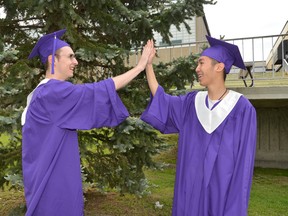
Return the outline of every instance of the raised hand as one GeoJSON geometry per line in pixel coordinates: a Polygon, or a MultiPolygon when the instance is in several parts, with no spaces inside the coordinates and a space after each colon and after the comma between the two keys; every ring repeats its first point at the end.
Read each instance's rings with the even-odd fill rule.
{"type": "Polygon", "coordinates": [[[151,45],[153,49],[151,52],[149,56],[147,64],[152,64],[153,62],[153,58],[154,58],[156,54],[156,50],[154,46],[154,41],[152,40],[150,40],[146,43],[150,43],[150,47],[151,45]]]}
{"type": "Polygon", "coordinates": [[[136,67],[141,68],[139,69],[144,70],[149,60],[152,61],[153,58],[153,56],[151,60],[150,58],[152,57],[150,57],[153,52],[155,52],[153,40],[148,40],[145,46],[144,46],[142,54],[140,59],[136,67]]]}
{"type": "Polygon", "coordinates": [[[144,46],[142,54],[137,66],[122,74],[115,77],[112,77],[113,80],[115,85],[115,89],[117,90],[125,86],[132,80],[140,73],[146,68],[149,59],[151,62],[153,58],[153,52],[155,52],[154,47],[153,41],[152,40],[148,40],[145,46],[144,46]]]}
{"type": "Polygon", "coordinates": [[[147,43],[148,46],[152,48],[152,49],[148,58],[148,59],[146,67],[146,75],[148,82],[149,87],[152,94],[154,96],[156,92],[159,85],[154,72],[152,63],[153,61],[153,59],[156,53],[156,51],[154,47],[154,43],[153,40],[149,40],[147,43]]]}

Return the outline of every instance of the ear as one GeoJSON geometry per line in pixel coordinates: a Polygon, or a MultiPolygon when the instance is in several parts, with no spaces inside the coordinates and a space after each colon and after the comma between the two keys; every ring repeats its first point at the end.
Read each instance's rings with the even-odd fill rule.
{"type": "Polygon", "coordinates": [[[216,70],[221,72],[224,71],[225,67],[224,63],[220,62],[221,63],[217,63],[217,67],[216,70]]]}
{"type": "MultiPolygon", "coordinates": [[[[47,68],[50,72],[52,65],[52,55],[49,55],[47,59],[47,64],[46,62],[47,68]]],[[[54,61],[54,68],[57,63],[57,58],[55,58],[54,61]]]]}
{"type": "MultiPolygon", "coordinates": [[[[48,65],[52,65],[52,55],[49,55],[48,58],[47,62],[50,64],[48,65]]],[[[57,59],[55,55],[54,61],[54,65],[56,65],[58,60],[58,57],[57,59]]]]}
{"type": "Polygon", "coordinates": [[[51,66],[52,63],[52,55],[49,55],[47,61],[51,66]]]}

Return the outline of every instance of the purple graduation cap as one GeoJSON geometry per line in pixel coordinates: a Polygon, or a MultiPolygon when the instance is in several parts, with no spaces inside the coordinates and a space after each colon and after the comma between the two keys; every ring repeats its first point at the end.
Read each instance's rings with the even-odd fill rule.
{"type": "Polygon", "coordinates": [[[245,70],[246,70],[246,67],[241,56],[238,46],[225,42],[226,41],[216,39],[206,35],[206,37],[210,45],[210,47],[206,49],[202,52],[201,56],[206,56],[216,60],[225,64],[225,73],[229,73],[232,66],[233,65],[245,70]]]}
{"type": "Polygon", "coordinates": [[[52,68],[51,73],[54,74],[54,68],[55,52],[59,49],[65,46],[70,46],[69,44],[64,41],[59,39],[66,31],[66,29],[63,29],[43,36],[40,38],[34,47],[28,58],[29,59],[38,56],[40,57],[42,63],[45,64],[47,61],[49,55],[52,55],[52,68]]]}

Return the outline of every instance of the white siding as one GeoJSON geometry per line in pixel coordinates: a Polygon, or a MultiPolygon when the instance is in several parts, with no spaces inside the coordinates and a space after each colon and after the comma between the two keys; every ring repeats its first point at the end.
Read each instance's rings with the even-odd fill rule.
{"type": "MultiPolygon", "coordinates": [[[[186,29],[184,24],[181,24],[180,26],[180,30],[179,32],[175,26],[171,26],[170,31],[173,36],[173,37],[170,38],[171,43],[174,44],[181,44],[185,43],[196,42],[196,19],[191,19],[193,20],[186,20],[187,24],[190,26],[191,30],[190,29],[191,34],[188,33],[186,29]]],[[[156,46],[163,45],[162,41],[162,37],[159,33],[155,32],[154,33],[154,38],[156,41],[156,46]]]]}

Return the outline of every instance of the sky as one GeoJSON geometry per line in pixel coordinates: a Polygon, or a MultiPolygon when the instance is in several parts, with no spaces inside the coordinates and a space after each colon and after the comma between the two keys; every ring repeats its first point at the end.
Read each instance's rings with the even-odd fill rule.
{"type": "Polygon", "coordinates": [[[251,37],[271,35],[275,35],[280,34],[284,26],[288,20],[288,0],[213,0],[217,1],[216,5],[204,5],[204,10],[206,18],[209,28],[211,36],[219,39],[221,34],[221,36],[225,35],[225,39],[229,39],[247,37],[251,37]]]}

